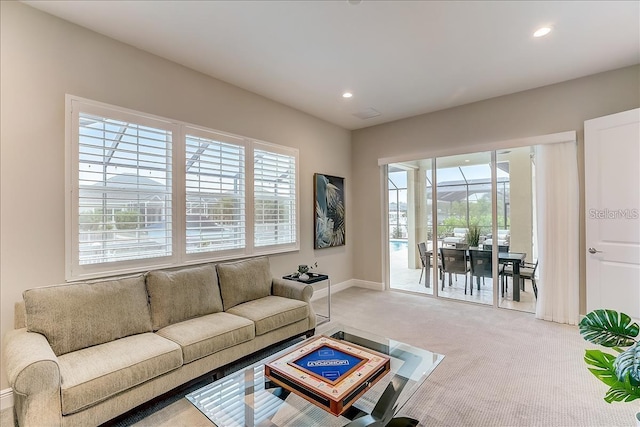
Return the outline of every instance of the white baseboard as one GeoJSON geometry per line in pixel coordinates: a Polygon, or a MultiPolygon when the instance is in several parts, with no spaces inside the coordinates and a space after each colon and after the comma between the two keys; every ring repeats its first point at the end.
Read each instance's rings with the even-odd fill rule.
{"type": "Polygon", "coordinates": [[[5,410],[5,409],[13,407],[13,392],[11,388],[9,388],[0,391],[0,410],[5,410]]]}
{"type": "MultiPolygon", "coordinates": [[[[326,298],[328,291],[326,282],[321,282],[317,284],[324,287],[318,288],[314,287],[314,292],[311,300],[314,301],[319,299],[326,298]]],[[[353,286],[350,280],[347,281],[331,285],[331,293],[332,295],[338,292],[353,286]]]]}
{"type": "Polygon", "coordinates": [[[353,282],[353,286],[378,291],[384,291],[385,289],[384,283],[368,281],[356,279],[352,279],[351,282],[353,282]]]}
{"type": "MultiPolygon", "coordinates": [[[[340,283],[331,285],[331,291],[332,295],[343,290],[347,289],[351,287],[357,287],[380,291],[384,290],[384,283],[371,282],[362,280],[355,279],[351,279],[340,283]]],[[[327,289],[326,284],[322,284],[323,288],[318,289],[314,289],[314,293],[311,299],[312,301],[323,298],[326,298],[328,290],[327,289]]]]}

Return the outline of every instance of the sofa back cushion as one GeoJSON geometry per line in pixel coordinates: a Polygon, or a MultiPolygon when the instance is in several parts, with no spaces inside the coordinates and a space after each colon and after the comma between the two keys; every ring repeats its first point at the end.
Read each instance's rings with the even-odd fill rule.
{"type": "Polygon", "coordinates": [[[211,264],[193,267],[186,267],[174,270],[158,270],[147,273],[147,289],[149,294],[152,323],[155,331],[169,325],[200,316],[223,311],[223,307],[215,267],[211,264]]]}
{"type": "Polygon", "coordinates": [[[498,230],[498,238],[503,239],[509,236],[510,232],[509,230],[498,230]]]}
{"type": "Polygon", "coordinates": [[[249,301],[269,296],[271,292],[272,278],[268,258],[264,257],[258,257],[245,260],[227,263],[222,263],[217,265],[217,269],[221,293],[225,311],[239,304],[249,301]]]}
{"type": "Polygon", "coordinates": [[[57,356],[84,348],[132,335],[151,331],[151,320],[145,286],[144,274],[133,277],[111,280],[103,280],[91,283],[79,283],[30,289],[23,292],[23,297],[25,302],[27,331],[40,333],[45,336],[57,356]]]}

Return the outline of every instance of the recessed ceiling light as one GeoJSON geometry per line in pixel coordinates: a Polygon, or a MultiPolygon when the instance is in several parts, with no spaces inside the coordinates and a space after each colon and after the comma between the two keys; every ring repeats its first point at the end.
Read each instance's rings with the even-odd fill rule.
{"type": "Polygon", "coordinates": [[[354,95],[350,92],[346,92],[344,93],[343,93],[342,97],[345,98],[350,98],[354,95]]]}
{"type": "Polygon", "coordinates": [[[542,27],[535,31],[533,35],[535,37],[542,37],[550,33],[551,32],[551,28],[549,27],[542,27]]]}
{"type": "Polygon", "coordinates": [[[464,163],[467,163],[471,161],[468,159],[463,160],[466,162],[464,163]]]}

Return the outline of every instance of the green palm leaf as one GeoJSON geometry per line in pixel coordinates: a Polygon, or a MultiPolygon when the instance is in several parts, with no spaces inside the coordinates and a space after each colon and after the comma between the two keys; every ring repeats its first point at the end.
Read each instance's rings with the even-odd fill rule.
{"type": "Polygon", "coordinates": [[[584,361],[590,366],[589,371],[604,383],[610,387],[604,398],[608,403],[615,402],[629,402],[640,398],[640,387],[631,383],[630,376],[627,374],[623,381],[619,380],[614,367],[616,357],[598,350],[586,350],[584,361]]]}
{"type": "Polygon", "coordinates": [[[634,386],[629,382],[629,378],[628,376],[624,382],[618,382],[613,386],[609,389],[605,396],[604,400],[610,403],[615,402],[630,402],[637,399],[640,399],[640,387],[634,386]]]}
{"type": "Polygon", "coordinates": [[[636,343],[631,347],[617,356],[613,364],[618,379],[622,381],[628,376],[630,383],[635,386],[640,386],[640,344],[636,343]]]}
{"type": "Polygon", "coordinates": [[[613,387],[619,382],[614,366],[615,356],[603,352],[599,350],[586,350],[584,360],[590,366],[589,371],[595,376],[608,386],[613,387]]]}
{"type": "Polygon", "coordinates": [[[579,325],[580,332],[584,339],[590,342],[607,347],[626,347],[636,344],[635,338],[640,333],[640,329],[637,323],[632,323],[632,319],[624,313],[619,313],[613,310],[598,309],[587,314],[581,321],[579,325]]]}

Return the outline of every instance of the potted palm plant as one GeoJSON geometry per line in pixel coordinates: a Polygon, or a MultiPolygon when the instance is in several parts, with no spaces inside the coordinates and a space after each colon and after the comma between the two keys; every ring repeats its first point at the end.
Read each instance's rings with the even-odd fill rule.
{"type": "MultiPolygon", "coordinates": [[[[585,340],[614,350],[616,354],[612,354],[596,349],[587,349],[584,358],[590,372],[604,383],[610,387],[603,399],[607,402],[630,402],[640,398],[640,344],[637,337],[640,333],[640,328],[627,314],[607,309],[598,309],[587,314],[581,321],[579,325],[580,333],[585,340]]],[[[640,411],[636,415],[636,421],[640,427],[640,411]]]]}
{"type": "Polygon", "coordinates": [[[467,235],[467,243],[469,247],[477,247],[479,246],[480,234],[480,228],[479,226],[475,224],[471,224],[469,227],[467,235]]]}

